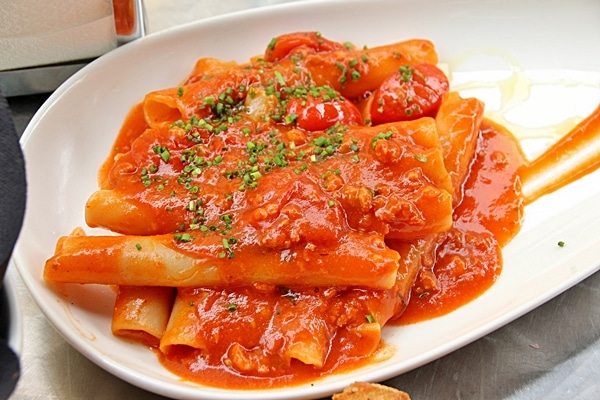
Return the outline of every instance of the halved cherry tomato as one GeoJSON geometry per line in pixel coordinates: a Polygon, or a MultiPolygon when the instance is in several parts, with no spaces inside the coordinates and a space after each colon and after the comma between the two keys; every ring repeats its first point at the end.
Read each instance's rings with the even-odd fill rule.
{"type": "Polygon", "coordinates": [[[390,122],[417,119],[424,116],[435,116],[443,94],[449,91],[449,82],[443,71],[431,64],[424,63],[404,66],[387,78],[373,94],[373,98],[370,104],[370,118],[373,125],[390,122]]]}
{"type": "Polygon", "coordinates": [[[337,123],[346,124],[363,124],[362,116],[356,106],[348,100],[339,96],[332,99],[325,100],[309,94],[304,98],[290,98],[287,104],[287,118],[295,121],[296,126],[307,131],[319,131],[328,129],[337,123]]]}
{"type": "Polygon", "coordinates": [[[265,52],[264,57],[265,61],[270,62],[274,62],[279,61],[289,56],[297,50],[308,50],[309,53],[319,53],[345,49],[343,44],[326,39],[317,32],[297,32],[279,36],[272,39],[265,52]]]}

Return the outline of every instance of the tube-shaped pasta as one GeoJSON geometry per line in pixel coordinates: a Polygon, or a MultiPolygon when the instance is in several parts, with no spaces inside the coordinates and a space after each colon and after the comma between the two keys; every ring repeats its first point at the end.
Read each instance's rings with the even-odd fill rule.
{"type": "Polygon", "coordinates": [[[356,98],[369,91],[375,90],[386,78],[400,67],[413,63],[422,63],[437,64],[438,56],[431,41],[419,39],[413,39],[388,45],[369,48],[308,55],[302,65],[310,72],[317,85],[329,85],[339,91],[348,98],[356,98]]]}
{"type": "Polygon", "coordinates": [[[476,146],[481,124],[483,120],[484,104],[476,98],[461,98],[457,92],[449,92],[444,95],[436,117],[436,122],[445,166],[451,178],[453,187],[453,203],[456,207],[462,198],[462,186],[469,171],[469,165],[472,161],[476,146]]]}
{"type": "Polygon", "coordinates": [[[241,287],[237,289],[213,290],[203,288],[179,290],[171,318],[160,346],[162,352],[203,350],[209,347],[217,347],[229,361],[232,367],[244,373],[252,371],[260,371],[262,366],[270,364],[266,359],[278,357],[289,365],[291,358],[321,368],[329,350],[329,343],[338,327],[333,319],[326,316],[336,291],[328,294],[329,288],[321,292],[310,289],[295,290],[283,287],[262,284],[258,286],[241,287]]]}
{"type": "Polygon", "coordinates": [[[164,334],[161,338],[160,345],[160,350],[165,353],[169,352],[174,346],[184,346],[199,349],[203,349],[207,348],[207,341],[206,337],[211,335],[202,332],[202,318],[195,310],[196,304],[201,304],[212,293],[206,289],[203,291],[196,291],[197,295],[192,299],[181,296],[179,293],[175,298],[171,314],[166,327],[164,334]]]}
{"type": "Polygon", "coordinates": [[[148,93],[143,100],[143,108],[147,122],[150,127],[159,127],[166,124],[170,124],[178,120],[187,120],[195,115],[202,117],[207,116],[211,113],[211,107],[217,102],[220,95],[229,91],[228,95],[235,101],[242,99],[245,94],[243,90],[239,90],[240,87],[248,87],[253,83],[260,81],[260,76],[256,70],[244,68],[234,68],[199,81],[192,80],[182,86],[159,90],[148,93]]]}
{"type": "Polygon", "coordinates": [[[201,80],[210,78],[212,76],[222,74],[231,69],[239,67],[238,63],[234,61],[226,61],[210,57],[205,57],[198,59],[193,69],[182,84],[182,86],[190,84],[201,80]]]}
{"type": "Polygon", "coordinates": [[[401,270],[393,287],[385,290],[375,290],[363,288],[347,288],[339,286],[313,287],[303,285],[289,286],[258,284],[235,288],[212,289],[208,288],[191,288],[179,289],[171,317],[160,345],[161,351],[166,354],[201,354],[208,348],[228,366],[243,374],[264,375],[276,373],[282,365],[289,366],[294,360],[319,368],[323,367],[334,341],[350,340],[361,345],[352,346],[347,355],[359,357],[375,352],[379,346],[382,328],[388,320],[402,311],[405,305],[398,301],[399,296],[404,296],[405,279],[410,280],[404,273],[417,266],[419,255],[413,251],[414,245],[400,246],[407,256],[401,260],[401,270]]]}
{"type": "Polygon", "coordinates": [[[394,285],[398,268],[399,254],[386,246],[380,236],[373,234],[359,234],[350,232],[338,242],[323,245],[303,244],[280,250],[271,250],[248,238],[243,242],[231,244],[223,237],[213,235],[191,242],[177,242],[172,235],[154,236],[79,236],[62,238],[56,254],[46,262],[44,276],[48,281],[110,284],[133,286],[160,286],[181,287],[249,285],[256,282],[284,285],[291,285],[301,282],[307,285],[338,285],[389,288],[394,285]]]}
{"type": "MultiPolygon", "coordinates": [[[[451,179],[453,188],[453,205],[457,206],[463,198],[463,186],[468,176],[476,148],[481,126],[483,120],[484,104],[476,98],[463,98],[456,92],[448,92],[443,97],[435,119],[445,167],[451,179]]],[[[433,270],[435,263],[435,255],[436,249],[445,239],[446,232],[429,235],[413,242],[419,249],[419,253],[423,255],[422,261],[413,282],[417,281],[416,290],[420,293],[429,291],[434,293],[438,288],[437,278],[433,270]]],[[[398,249],[402,243],[389,239],[388,244],[391,248],[398,249]]]]}
{"type": "Polygon", "coordinates": [[[146,287],[120,286],[116,298],[112,321],[112,331],[114,335],[124,338],[131,339],[144,343],[150,346],[157,346],[162,337],[170,317],[174,294],[174,289],[169,287],[146,287]]]}
{"type": "Polygon", "coordinates": [[[128,232],[132,234],[145,235],[152,234],[161,230],[172,230],[172,223],[168,227],[163,227],[159,220],[155,218],[148,218],[148,215],[152,215],[152,210],[136,202],[132,202],[125,199],[115,191],[105,189],[94,192],[88,199],[85,210],[86,212],[86,218],[90,226],[98,226],[98,221],[102,221],[102,225],[109,226],[116,232],[128,232]]]}

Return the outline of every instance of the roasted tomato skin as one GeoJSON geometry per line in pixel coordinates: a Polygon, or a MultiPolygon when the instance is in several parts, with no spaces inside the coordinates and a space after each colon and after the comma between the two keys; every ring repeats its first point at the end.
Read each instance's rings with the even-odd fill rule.
{"type": "Polygon", "coordinates": [[[373,125],[397,121],[417,119],[426,116],[435,116],[443,95],[449,90],[449,83],[447,77],[439,68],[432,64],[423,63],[404,66],[387,78],[372,95],[373,97],[370,103],[369,117],[373,125]]]}
{"type": "Polygon", "coordinates": [[[331,41],[323,37],[317,32],[296,32],[294,33],[286,34],[273,38],[265,51],[264,58],[266,62],[278,62],[288,57],[292,54],[300,52],[312,54],[316,53],[327,52],[345,49],[344,45],[338,42],[331,41]]]}
{"type": "Polygon", "coordinates": [[[308,94],[305,98],[293,98],[288,101],[286,113],[289,119],[292,115],[297,127],[307,131],[320,131],[328,129],[337,123],[348,124],[362,125],[363,122],[361,114],[357,107],[350,101],[342,97],[337,97],[333,99],[325,101],[308,94]]]}

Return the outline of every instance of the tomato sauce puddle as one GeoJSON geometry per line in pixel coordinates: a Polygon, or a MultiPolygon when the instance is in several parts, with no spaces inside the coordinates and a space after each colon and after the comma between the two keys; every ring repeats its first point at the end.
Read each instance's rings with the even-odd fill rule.
{"type": "Polygon", "coordinates": [[[482,126],[482,137],[487,138],[478,153],[469,178],[465,184],[465,195],[463,201],[455,211],[455,221],[446,241],[438,248],[434,271],[439,289],[431,295],[425,288],[415,285],[411,299],[405,311],[397,321],[390,323],[400,325],[418,322],[444,315],[471,301],[486,291],[493,283],[501,271],[501,249],[519,230],[524,205],[529,204],[541,197],[561,188],[600,168],[600,105],[595,111],[533,161],[528,163],[510,133],[501,134],[503,127],[487,122],[487,126],[482,126]],[[475,231],[481,239],[484,232],[492,233],[499,247],[482,247],[466,240],[460,232],[475,231]],[[472,247],[470,268],[464,261],[465,250],[462,246],[472,247]],[[501,192],[500,196],[491,198],[485,194],[501,192]],[[513,186],[495,187],[494,185],[507,183],[513,186]],[[493,259],[498,261],[497,266],[488,260],[493,259]]]}

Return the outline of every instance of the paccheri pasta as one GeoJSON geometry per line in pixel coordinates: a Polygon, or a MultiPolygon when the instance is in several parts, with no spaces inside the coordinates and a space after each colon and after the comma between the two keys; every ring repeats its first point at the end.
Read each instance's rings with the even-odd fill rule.
{"type": "MultiPolygon", "coordinates": [[[[275,37],[264,53],[243,64],[209,58],[200,59],[189,76],[178,86],[149,93],[130,113],[100,174],[100,188],[87,200],[85,217],[89,226],[110,229],[115,235],[88,236],[80,229],[58,240],[55,254],[45,263],[45,279],[54,283],[92,283],[118,286],[112,326],[114,334],[153,346],[165,366],[187,379],[220,387],[276,387],[304,381],[366,362],[381,347],[381,328],[402,316],[410,302],[426,308],[432,317],[474,298],[491,285],[502,267],[501,249],[520,228],[523,203],[517,171],[525,163],[519,146],[509,132],[485,119],[483,102],[451,92],[431,41],[415,39],[369,49],[331,41],[314,32],[300,32],[275,37]]],[[[414,309],[406,320],[416,319],[414,309]]]]}

